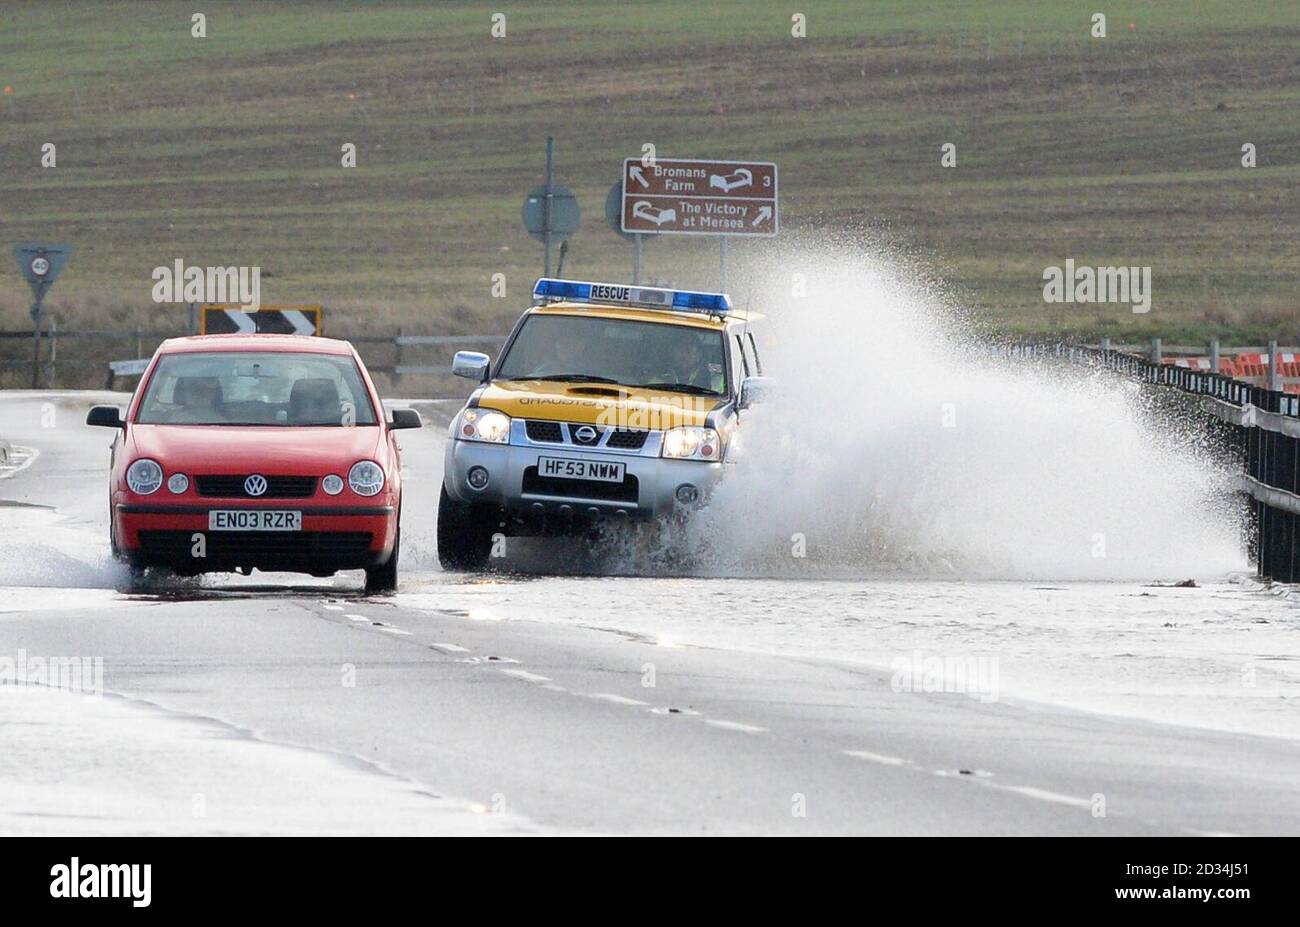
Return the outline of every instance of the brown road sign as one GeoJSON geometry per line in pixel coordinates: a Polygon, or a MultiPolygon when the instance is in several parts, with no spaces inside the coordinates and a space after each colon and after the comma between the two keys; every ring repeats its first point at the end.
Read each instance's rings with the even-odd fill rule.
{"type": "Polygon", "coordinates": [[[774,236],[779,231],[777,167],[774,163],[670,159],[657,159],[649,166],[637,158],[629,158],[624,161],[621,225],[624,232],[671,234],[774,236]]]}

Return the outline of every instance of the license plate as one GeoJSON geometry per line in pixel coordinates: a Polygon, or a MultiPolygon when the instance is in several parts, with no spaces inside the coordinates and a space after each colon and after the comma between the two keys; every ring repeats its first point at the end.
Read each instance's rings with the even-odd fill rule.
{"type": "Polygon", "coordinates": [[[625,464],[620,463],[551,457],[538,457],[538,474],[543,477],[610,482],[624,482],[625,464]]]}
{"type": "Polygon", "coordinates": [[[245,510],[209,510],[209,531],[231,530],[256,531],[302,531],[302,511],[261,510],[245,510]]]}

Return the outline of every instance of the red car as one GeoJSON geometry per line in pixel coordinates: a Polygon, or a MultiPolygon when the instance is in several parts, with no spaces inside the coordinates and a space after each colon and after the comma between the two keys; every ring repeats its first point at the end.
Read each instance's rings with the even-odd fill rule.
{"type": "Polygon", "coordinates": [[[122,419],[116,406],[95,406],[88,413],[87,424],[120,429],[111,447],[110,542],[114,556],[130,565],[135,576],[148,567],[163,567],[183,575],[225,571],[278,570],[326,576],[339,570],[364,569],[369,592],[395,589],[400,541],[401,482],[400,453],[393,431],[422,425],[418,412],[395,409],[389,422],[366,367],[350,344],[330,338],[235,333],[170,339],[158,347],[122,419]]]}

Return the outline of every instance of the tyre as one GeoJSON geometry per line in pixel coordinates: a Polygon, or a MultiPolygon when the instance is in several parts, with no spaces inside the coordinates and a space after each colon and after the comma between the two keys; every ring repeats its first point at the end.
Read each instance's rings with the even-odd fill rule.
{"type": "Polygon", "coordinates": [[[452,499],[443,485],[441,490],[437,515],[437,545],[440,564],[446,570],[480,570],[485,567],[491,552],[493,534],[499,530],[500,518],[494,507],[462,502],[452,499]]]}
{"type": "Polygon", "coordinates": [[[365,587],[365,592],[390,592],[395,591],[397,587],[399,554],[401,537],[399,527],[396,534],[392,552],[387,562],[379,566],[366,568],[365,572],[366,576],[365,587]]]}

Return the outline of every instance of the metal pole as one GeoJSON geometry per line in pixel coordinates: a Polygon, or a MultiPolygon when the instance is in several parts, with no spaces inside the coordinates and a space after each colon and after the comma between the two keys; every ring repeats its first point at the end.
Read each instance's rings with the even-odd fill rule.
{"type": "Polygon", "coordinates": [[[548,135],[546,150],[546,171],[543,236],[544,246],[544,276],[549,277],[551,273],[551,239],[554,173],[554,138],[548,135]]]}
{"type": "Polygon", "coordinates": [[[1150,363],[1159,365],[1162,361],[1162,355],[1161,338],[1152,336],[1150,350],[1150,363]]]}
{"type": "Polygon", "coordinates": [[[31,389],[39,389],[39,368],[41,333],[43,309],[42,302],[43,293],[38,292],[36,299],[31,311],[34,319],[34,342],[31,389]]]}
{"type": "Polygon", "coordinates": [[[1268,344],[1268,389],[1272,391],[1280,392],[1282,388],[1280,373],[1277,361],[1278,359],[1278,344],[1276,340],[1270,340],[1268,344]]]}
{"type": "Polygon", "coordinates": [[[57,379],[57,320],[52,317],[50,325],[51,330],[50,337],[51,346],[48,367],[47,388],[53,388],[57,379]]]}
{"type": "Polygon", "coordinates": [[[727,265],[728,237],[724,235],[720,239],[720,291],[725,292],[727,288],[727,265]]]}
{"type": "Polygon", "coordinates": [[[633,237],[633,274],[632,281],[634,285],[639,285],[641,280],[642,258],[642,240],[643,236],[639,233],[635,233],[633,237]]]}
{"type": "Polygon", "coordinates": [[[1216,338],[1211,340],[1209,349],[1211,372],[1217,374],[1220,372],[1221,353],[1219,339],[1216,338]]]}

